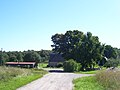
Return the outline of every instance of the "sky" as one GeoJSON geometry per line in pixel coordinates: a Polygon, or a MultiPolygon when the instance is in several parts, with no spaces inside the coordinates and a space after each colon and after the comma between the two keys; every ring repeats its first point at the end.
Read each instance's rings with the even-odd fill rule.
{"type": "Polygon", "coordinates": [[[81,31],[85,33],[90,32],[95,36],[98,36],[100,41],[101,42],[107,45],[111,45],[114,47],[120,48],[120,41],[119,37],[120,33],[120,0],[0,0],[0,48],[3,48],[4,51],[14,51],[35,50],[42,50],[40,49],[48,50],[52,50],[51,45],[53,44],[51,40],[52,35],[59,33],[59,34],[64,33],[69,30],[77,30],[81,31]]]}

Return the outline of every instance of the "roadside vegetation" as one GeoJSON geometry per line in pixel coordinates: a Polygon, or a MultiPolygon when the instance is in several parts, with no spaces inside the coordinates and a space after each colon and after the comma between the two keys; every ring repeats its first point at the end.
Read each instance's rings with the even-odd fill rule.
{"type": "Polygon", "coordinates": [[[63,64],[63,67],[65,72],[71,72],[80,71],[81,65],[81,64],[76,62],[75,60],[71,59],[67,61],[66,60],[63,64]]]}
{"type": "Polygon", "coordinates": [[[106,70],[108,71],[104,71],[97,73],[95,77],[96,77],[97,82],[101,85],[107,90],[119,90],[120,88],[120,71],[118,70],[106,70]]]}
{"type": "Polygon", "coordinates": [[[37,79],[41,77],[48,72],[46,72],[46,71],[34,69],[23,69],[19,68],[7,67],[0,67],[0,90],[15,90],[20,87],[27,84],[27,83],[31,83],[30,82],[37,79]]]}
{"type": "Polygon", "coordinates": [[[73,80],[74,86],[74,90],[119,90],[120,88],[120,73],[119,69],[114,69],[116,70],[106,70],[102,71],[104,70],[97,72],[95,76],[85,77],[80,78],[73,80]]]}
{"type": "Polygon", "coordinates": [[[39,63],[38,66],[40,68],[47,68],[48,66],[48,62],[41,62],[43,63],[39,63]]]}
{"type": "Polygon", "coordinates": [[[84,77],[76,79],[73,81],[74,85],[74,90],[105,90],[103,86],[101,85],[99,85],[99,84],[94,76],[90,76],[88,77],[84,77]]]}
{"type": "Polygon", "coordinates": [[[101,70],[94,70],[90,71],[82,71],[76,72],[74,73],[81,74],[95,74],[99,72],[101,70]]]}

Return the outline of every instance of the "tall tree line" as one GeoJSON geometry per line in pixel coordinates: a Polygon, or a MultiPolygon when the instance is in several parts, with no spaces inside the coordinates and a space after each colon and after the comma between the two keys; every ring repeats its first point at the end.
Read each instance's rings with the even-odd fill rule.
{"type": "Polygon", "coordinates": [[[7,52],[3,51],[4,52],[0,51],[0,65],[4,65],[6,61],[7,62],[37,62],[35,63],[44,62],[48,62],[49,58],[49,53],[50,55],[51,50],[43,50],[39,51],[30,50],[26,51],[22,51],[24,52],[18,51],[20,52],[16,51],[13,51],[9,52],[11,51],[7,52]]]}

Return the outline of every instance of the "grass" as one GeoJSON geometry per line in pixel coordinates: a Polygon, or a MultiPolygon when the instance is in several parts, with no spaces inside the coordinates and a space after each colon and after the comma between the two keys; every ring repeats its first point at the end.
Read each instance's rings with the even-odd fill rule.
{"type": "Polygon", "coordinates": [[[48,64],[49,63],[39,63],[38,67],[39,65],[39,68],[46,68],[48,64]]]}
{"type": "Polygon", "coordinates": [[[106,90],[120,90],[120,71],[109,70],[107,71],[103,71],[96,74],[96,78],[99,83],[103,86],[104,86],[106,90]]]}
{"type": "Polygon", "coordinates": [[[0,67],[0,80],[5,81],[18,76],[26,76],[32,74],[31,70],[29,69],[23,69],[10,67],[0,67]]]}
{"type": "Polygon", "coordinates": [[[73,80],[74,86],[74,90],[105,90],[103,86],[99,85],[99,83],[97,83],[96,78],[94,76],[90,76],[88,77],[84,77],[73,80]]]}
{"type": "Polygon", "coordinates": [[[20,87],[27,84],[27,83],[31,83],[30,82],[37,79],[41,77],[48,72],[45,71],[36,69],[29,70],[31,69],[26,69],[14,68],[8,67],[10,68],[6,67],[0,67],[0,78],[1,76],[0,81],[0,90],[15,90],[20,87]],[[16,71],[17,70],[19,71],[16,71]]]}
{"type": "MultiPolygon", "coordinates": [[[[75,90],[120,90],[120,70],[118,69],[114,69],[116,70],[102,70],[98,72],[90,72],[92,71],[87,72],[88,75],[88,73],[91,74],[95,73],[96,75],[95,76],[87,77],[80,78],[73,81],[75,85],[75,90]]],[[[85,75],[86,73],[85,71],[85,73],[83,72],[85,75]]]]}
{"type": "Polygon", "coordinates": [[[99,70],[95,70],[93,71],[85,71],[75,72],[78,74],[95,74],[99,72],[99,70]]]}
{"type": "Polygon", "coordinates": [[[41,77],[40,75],[31,75],[29,76],[20,77],[14,78],[13,79],[6,81],[8,82],[4,82],[4,81],[0,83],[0,90],[15,90],[20,87],[28,83],[41,77]]]}

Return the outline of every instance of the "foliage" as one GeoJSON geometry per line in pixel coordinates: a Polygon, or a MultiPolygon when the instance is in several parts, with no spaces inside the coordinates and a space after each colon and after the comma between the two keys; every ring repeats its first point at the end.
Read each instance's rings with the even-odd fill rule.
{"type": "Polygon", "coordinates": [[[104,45],[101,45],[100,41],[99,43],[99,38],[96,36],[92,36],[92,33],[88,32],[86,33],[88,34],[84,34],[83,32],[76,30],[72,31],[68,31],[64,34],[56,34],[51,37],[51,38],[53,42],[53,46],[52,44],[53,50],[53,51],[61,53],[65,59],[73,59],[80,63],[81,63],[82,67],[82,71],[83,70],[87,68],[92,68],[90,69],[94,68],[95,64],[99,63],[97,62],[101,60],[102,60],[104,52],[104,45]]]}
{"type": "Polygon", "coordinates": [[[49,50],[42,50],[37,52],[41,57],[41,62],[48,62],[48,59],[49,61],[51,51],[49,50]]]}
{"type": "Polygon", "coordinates": [[[104,52],[104,56],[108,58],[108,59],[113,58],[115,58],[116,59],[118,55],[117,56],[118,52],[117,54],[117,49],[114,48],[110,45],[106,45],[105,48],[104,52]]]}
{"type": "Polygon", "coordinates": [[[49,58],[49,54],[52,52],[49,50],[43,50],[39,51],[30,50],[26,51],[22,51],[24,52],[18,51],[20,52],[16,51],[11,51],[13,52],[8,51],[10,52],[0,51],[0,65],[4,65],[6,61],[7,62],[22,62],[26,61],[30,62],[31,61],[35,61],[36,63],[43,62],[48,62],[49,58]]]}
{"type": "Polygon", "coordinates": [[[120,88],[120,71],[118,70],[119,71],[109,70],[108,71],[104,71],[97,73],[95,77],[96,77],[97,81],[103,86],[104,86],[106,90],[119,90],[120,88]]]}
{"type": "Polygon", "coordinates": [[[120,49],[116,48],[115,49],[117,53],[117,58],[120,59],[120,49]]]}
{"type": "Polygon", "coordinates": [[[108,68],[109,67],[116,67],[120,64],[120,60],[116,59],[109,59],[105,64],[104,66],[108,68]]]}
{"type": "Polygon", "coordinates": [[[40,55],[36,52],[28,52],[24,57],[24,61],[36,62],[37,65],[41,60],[41,59],[40,55]]]}
{"type": "Polygon", "coordinates": [[[94,76],[90,76],[88,77],[84,77],[76,79],[73,81],[74,85],[74,90],[105,90],[103,86],[102,88],[101,84],[100,86],[98,82],[97,84],[97,81],[95,77],[94,76]]]}
{"type": "Polygon", "coordinates": [[[79,71],[81,67],[81,65],[72,59],[69,60],[64,62],[63,65],[64,71],[69,72],[79,71]]]}
{"type": "Polygon", "coordinates": [[[0,65],[4,65],[7,60],[8,62],[9,56],[5,53],[0,52],[0,65]]]}

